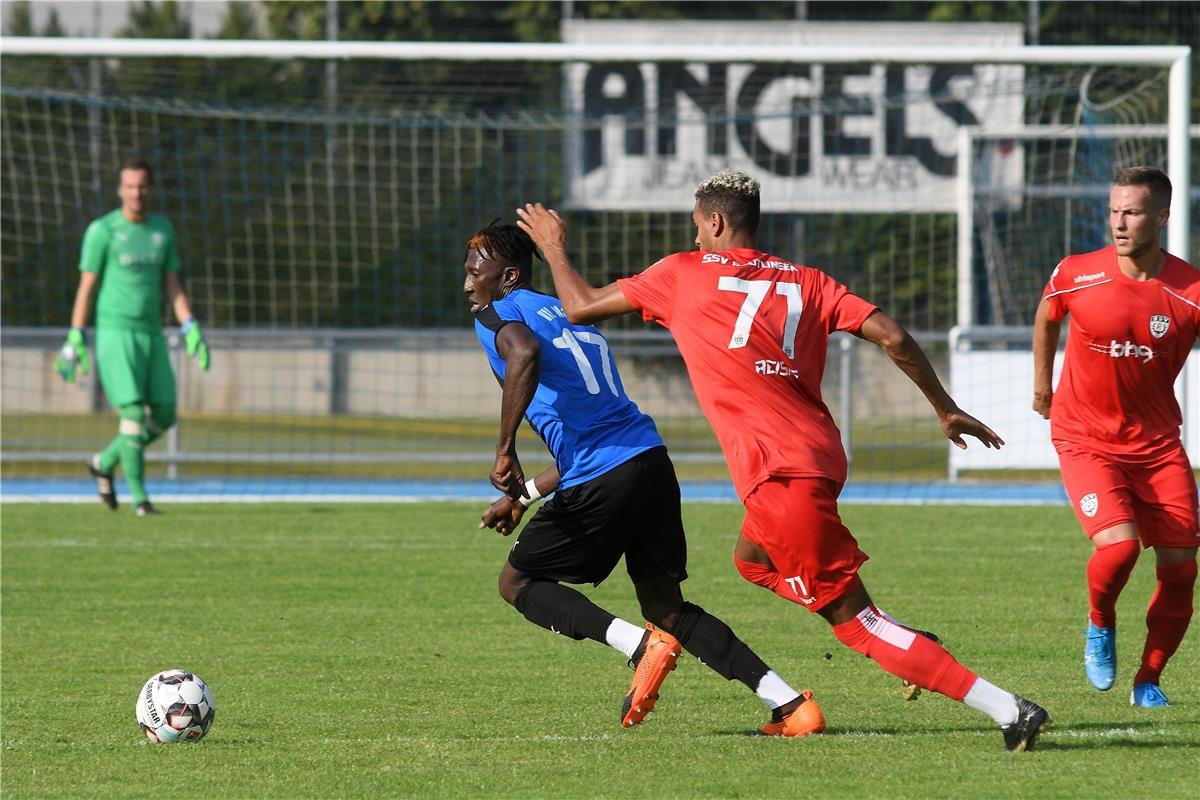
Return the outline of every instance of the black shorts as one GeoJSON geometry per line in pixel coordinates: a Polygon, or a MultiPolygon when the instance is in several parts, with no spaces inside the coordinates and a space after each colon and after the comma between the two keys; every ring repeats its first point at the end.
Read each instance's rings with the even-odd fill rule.
{"type": "Polygon", "coordinates": [[[599,583],[606,579],[624,554],[628,573],[634,582],[665,575],[680,583],[686,579],[686,543],[680,515],[680,492],[674,469],[665,447],[655,447],[589,481],[557,492],[543,505],[521,531],[507,559],[513,568],[527,577],[571,583],[599,583]]]}

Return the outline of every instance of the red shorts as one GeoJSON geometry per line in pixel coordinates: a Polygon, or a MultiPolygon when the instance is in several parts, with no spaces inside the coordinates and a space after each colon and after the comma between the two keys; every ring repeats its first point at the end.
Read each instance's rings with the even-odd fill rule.
{"type": "Polygon", "coordinates": [[[1074,444],[1057,442],[1061,472],[1068,497],[1079,520],[1089,538],[1106,529],[1125,522],[1133,522],[1142,546],[1195,547],[1200,544],[1200,512],[1197,507],[1197,483],[1181,443],[1144,460],[1118,459],[1074,444]]]}
{"type": "Polygon", "coordinates": [[[783,597],[815,611],[836,600],[850,590],[858,580],[857,571],[868,558],[839,517],[837,505],[840,484],[829,479],[773,477],[760,484],[745,499],[746,515],[742,528],[742,536],[766,550],[779,576],[770,587],[783,597]]]}

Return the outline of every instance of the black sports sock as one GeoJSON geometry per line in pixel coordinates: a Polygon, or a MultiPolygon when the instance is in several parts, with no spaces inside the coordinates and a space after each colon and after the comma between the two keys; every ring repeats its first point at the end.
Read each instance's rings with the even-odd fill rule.
{"type": "Polygon", "coordinates": [[[578,640],[589,638],[607,645],[606,634],[615,616],[594,604],[586,597],[577,591],[559,583],[535,580],[526,585],[518,594],[514,605],[527,620],[551,631],[578,640]]]}
{"type": "Polygon", "coordinates": [[[682,606],[675,629],[670,631],[687,651],[727,680],[738,680],[753,691],[757,689],[762,679],[770,669],[725,623],[698,606],[685,601],[682,606]]]}

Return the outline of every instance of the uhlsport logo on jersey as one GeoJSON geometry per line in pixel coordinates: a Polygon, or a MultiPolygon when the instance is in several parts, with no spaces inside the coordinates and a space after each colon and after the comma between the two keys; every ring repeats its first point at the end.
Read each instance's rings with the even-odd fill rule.
{"type": "Polygon", "coordinates": [[[1151,335],[1157,339],[1161,338],[1167,333],[1171,319],[1165,315],[1151,315],[1149,322],[1149,327],[1151,335]]]}
{"type": "Polygon", "coordinates": [[[1098,498],[1097,494],[1093,492],[1082,497],[1079,502],[1080,509],[1084,515],[1090,518],[1095,516],[1098,510],[1098,498]]]}

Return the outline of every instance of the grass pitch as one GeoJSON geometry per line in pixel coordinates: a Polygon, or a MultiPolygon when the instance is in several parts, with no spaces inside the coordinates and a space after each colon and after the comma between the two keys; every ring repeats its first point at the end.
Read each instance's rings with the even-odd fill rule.
{"type": "MultiPolygon", "coordinates": [[[[821,619],[740,580],[728,558],[742,510],[736,505],[691,505],[685,510],[691,548],[687,596],[725,619],[793,686],[813,689],[829,720],[829,733],[800,741],[752,736],[767,715],[756,697],[686,656],[667,682],[657,710],[636,730],[619,729],[619,707],[630,676],[616,651],[590,642],[574,642],[531,626],[496,596],[495,578],[510,542],[474,526],[481,509],[471,505],[173,505],[159,518],[135,519],[126,505],[115,515],[95,506],[8,505],[2,507],[2,786],[4,797],[677,797],[955,797],[1193,797],[1200,740],[1200,648],[1195,624],[1163,679],[1173,707],[1149,711],[1128,706],[1128,684],[1141,648],[1143,610],[1153,585],[1153,559],[1144,555],[1120,604],[1119,685],[1104,695],[1087,686],[1080,664],[1086,607],[1083,567],[1088,547],[1068,509],[846,507],[843,514],[872,558],[862,573],[878,604],[904,621],[939,632],[959,659],[996,683],[1035,699],[1050,710],[1055,723],[1032,754],[1007,754],[991,721],[938,695],[903,703],[898,681],[839,645],[821,619]],[[213,686],[219,711],[209,736],[198,745],[148,745],[134,722],[134,697],[150,673],[177,666],[194,670],[213,686]]],[[[621,569],[590,596],[617,614],[637,620],[632,590],[621,569]]]]}

